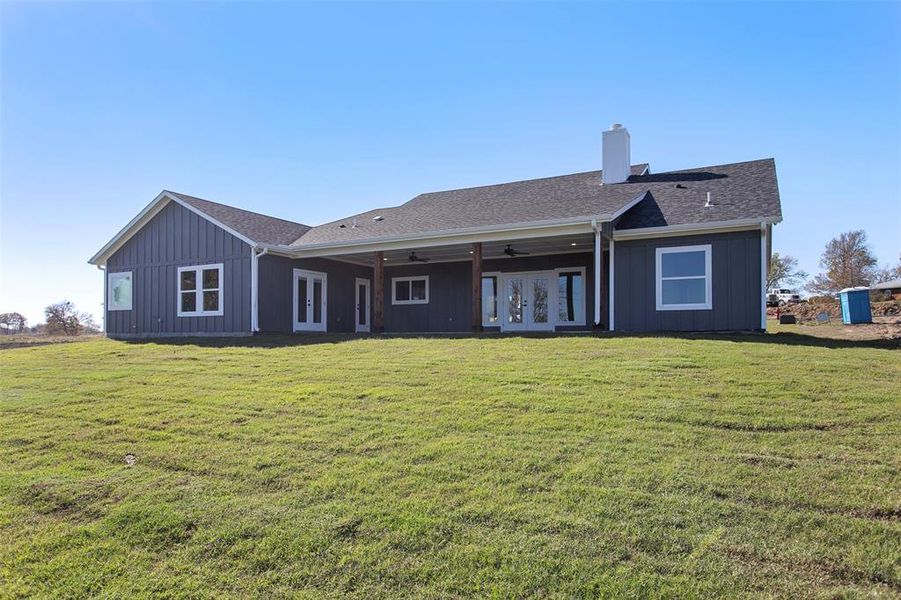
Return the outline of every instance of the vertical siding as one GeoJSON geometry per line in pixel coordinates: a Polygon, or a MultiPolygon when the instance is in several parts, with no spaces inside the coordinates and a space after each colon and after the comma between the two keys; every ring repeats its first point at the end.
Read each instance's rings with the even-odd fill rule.
{"type": "Polygon", "coordinates": [[[356,291],[354,287],[356,278],[372,279],[372,268],[323,258],[293,259],[268,255],[259,258],[259,330],[264,333],[291,333],[293,329],[293,269],[302,269],[327,273],[327,331],[351,333],[355,330],[356,291]]]}
{"type": "Polygon", "coordinates": [[[760,231],[753,231],[615,242],[615,328],[621,331],[707,331],[755,330],[760,328],[762,293],[760,286],[760,231]],[[712,310],[656,311],[656,248],[694,245],[711,244],[712,280],[712,310]]]}
{"type": "Polygon", "coordinates": [[[133,308],[129,311],[107,311],[107,333],[112,336],[119,334],[131,335],[243,333],[250,331],[250,249],[247,244],[178,204],[171,202],[107,260],[107,272],[133,271],[133,308]],[[223,315],[212,317],[177,317],[177,271],[179,266],[223,263],[223,315]]]}

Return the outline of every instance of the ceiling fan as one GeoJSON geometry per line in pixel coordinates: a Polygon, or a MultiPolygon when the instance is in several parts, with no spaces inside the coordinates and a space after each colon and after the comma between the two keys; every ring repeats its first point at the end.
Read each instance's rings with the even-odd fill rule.
{"type": "Polygon", "coordinates": [[[520,255],[528,255],[531,253],[522,251],[518,251],[512,248],[512,247],[509,243],[504,250],[504,253],[509,256],[514,257],[520,255]]]}
{"type": "Polygon", "coordinates": [[[430,259],[426,258],[421,258],[417,256],[415,252],[411,252],[408,259],[411,262],[420,262],[425,263],[429,262],[430,259]]]}

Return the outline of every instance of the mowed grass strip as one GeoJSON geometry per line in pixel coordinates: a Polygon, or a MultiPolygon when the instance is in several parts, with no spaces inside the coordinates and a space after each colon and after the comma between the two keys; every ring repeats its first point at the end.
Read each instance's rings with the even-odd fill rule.
{"type": "Polygon", "coordinates": [[[899,596],[901,587],[901,352],[859,344],[773,343],[779,337],[565,337],[463,338],[280,339],[195,344],[129,343],[106,340],[7,350],[0,354],[0,596],[139,597],[158,595],[199,597],[229,595],[378,597],[499,596],[634,597],[751,596],[899,596]]]}

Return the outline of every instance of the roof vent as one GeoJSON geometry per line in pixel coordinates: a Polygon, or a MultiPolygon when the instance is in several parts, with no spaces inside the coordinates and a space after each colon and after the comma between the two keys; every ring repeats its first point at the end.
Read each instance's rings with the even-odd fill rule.
{"type": "Polygon", "coordinates": [[[373,221],[378,222],[384,220],[384,217],[380,215],[377,215],[373,217],[373,221]]]}

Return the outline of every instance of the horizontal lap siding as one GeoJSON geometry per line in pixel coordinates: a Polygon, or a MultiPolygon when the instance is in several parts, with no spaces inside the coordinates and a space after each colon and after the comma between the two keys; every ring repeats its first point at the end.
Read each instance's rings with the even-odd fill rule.
{"type": "Polygon", "coordinates": [[[687,236],[615,242],[615,329],[621,331],[710,331],[755,330],[760,328],[762,293],[760,285],[761,278],[760,231],[750,231],[697,236],[687,236]],[[712,310],[670,311],[656,311],[656,248],[711,244],[713,306],[712,310]]]}
{"type": "Polygon", "coordinates": [[[246,243],[178,204],[171,202],[109,258],[107,272],[133,271],[133,306],[131,311],[107,311],[106,327],[108,335],[127,334],[131,335],[245,333],[250,332],[250,248],[246,243]],[[212,317],[177,317],[177,273],[180,266],[223,263],[223,315],[212,317]]]}
{"type": "Polygon", "coordinates": [[[354,287],[356,278],[372,279],[372,268],[322,258],[294,259],[268,255],[259,258],[259,330],[264,333],[291,333],[293,329],[294,308],[293,269],[301,269],[327,273],[327,328],[329,332],[353,332],[355,328],[356,293],[354,287]]]}

